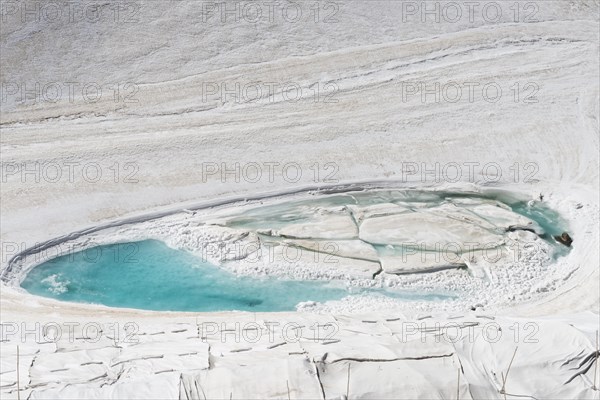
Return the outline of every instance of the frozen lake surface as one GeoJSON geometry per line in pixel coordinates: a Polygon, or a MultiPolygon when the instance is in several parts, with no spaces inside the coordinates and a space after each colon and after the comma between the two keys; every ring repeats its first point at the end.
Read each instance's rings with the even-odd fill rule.
{"type": "Polygon", "coordinates": [[[503,201],[487,196],[458,193],[397,190],[369,190],[323,195],[308,199],[288,200],[240,209],[233,207],[200,218],[201,222],[182,221],[163,241],[150,239],[99,245],[53,258],[32,269],[20,285],[30,293],[66,301],[100,304],[110,306],[166,311],[291,311],[302,303],[323,303],[353,296],[388,297],[398,301],[441,301],[457,299],[460,293],[442,288],[406,288],[399,284],[392,288],[373,283],[376,277],[428,274],[452,269],[458,274],[477,275],[478,264],[504,264],[514,262],[510,255],[519,247],[531,246],[526,239],[535,238],[537,249],[555,257],[566,253],[566,248],[552,238],[562,230],[559,215],[547,208],[533,203],[503,201]],[[293,274],[307,264],[323,272],[326,268],[344,271],[345,276],[314,275],[303,278],[293,274]],[[288,274],[273,274],[273,265],[284,266],[288,274]],[[258,267],[268,271],[263,275],[253,275],[247,271],[258,267]],[[243,274],[230,266],[240,264],[246,268],[243,274]],[[191,231],[190,224],[200,229],[196,234],[191,231]],[[517,232],[526,233],[527,237],[513,236],[517,232]],[[351,285],[350,281],[363,283],[351,285]]]}

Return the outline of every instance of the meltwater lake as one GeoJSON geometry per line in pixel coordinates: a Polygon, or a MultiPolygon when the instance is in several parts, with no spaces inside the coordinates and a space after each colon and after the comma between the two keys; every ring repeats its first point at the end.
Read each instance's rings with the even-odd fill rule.
{"type": "MultiPolygon", "coordinates": [[[[298,303],[306,301],[321,302],[340,299],[351,294],[341,282],[299,281],[268,278],[239,277],[187,252],[173,249],[160,241],[148,240],[137,242],[100,246],[83,251],[55,258],[40,265],[30,271],[21,286],[30,293],[65,301],[100,304],[113,307],[121,307],[161,311],[193,311],[200,312],[236,310],[273,312],[294,310],[298,303]]],[[[370,291],[408,300],[443,300],[451,296],[377,290],[370,291]]]]}
{"type": "MultiPolygon", "coordinates": [[[[270,312],[295,310],[298,303],[311,301],[320,303],[345,297],[371,295],[392,297],[401,301],[438,301],[456,298],[461,294],[442,291],[416,291],[396,289],[349,289],[345,281],[307,280],[294,280],[271,277],[239,276],[187,251],[174,249],[157,239],[99,246],[57,257],[32,268],[21,283],[22,288],[33,294],[65,301],[96,304],[114,307],[162,311],[189,311],[202,312],[239,310],[270,312]]],[[[305,235],[303,240],[327,240],[342,245],[350,243],[362,245],[349,248],[340,260],[342,265],[364,256],[365,246],[371,246],[371,263],[380,269],[374,273],[403,274],[420,274],[451,267],[466,270],[466,264],[440,265],[420,265],[418,257],[402,262],[404,248],[397,245],[406,238],[419,237],[434,244],[453,236],[458,241],[476,240],[483,235],[502,246],[510,229],[527,229],[533,231],[551,247],[554,260],[569,250],[552,239],[564,229],[559,215],[543,205],[533,205],[523,202],[502,203],[495,199],[459,194],[392,190],[329,195],[315,199],[261,206],[233,214],[223,220],[221,228],[260,232],[261,242],[284,240],[293,241],[293,235],[305,235]],[[515,228],[511,221],[529,221],[529,225],[515,228]]],[[[457,252],[456,259],[464,259],[464,254],[457,252]]]]}

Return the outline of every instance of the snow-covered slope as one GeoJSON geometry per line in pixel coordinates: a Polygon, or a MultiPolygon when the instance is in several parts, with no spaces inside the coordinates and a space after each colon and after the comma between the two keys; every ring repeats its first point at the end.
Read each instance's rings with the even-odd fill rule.
{"type": "MultiPolygon", "coordinates": [[[[587,310],[578,326],[596,325],[599,302],[599,121],[599,1],[483,2],[471,10],[466,2],[457,2],[461,15],[447,3],[359,1],[299,3],[300,18],[293,22],[294,6],[281,1],[269,17],[269,6],[261,5],[262,16],[256,24],[244,2],[236,3],[241,16],[221,15],[218,3],[162,0],[126,2],[116,15],[113,2],[86,3],[97,8],[71,15],[67,4],[58,13],[36,1],[4,2],[0,43],[2,194],[2,268],[16,251],[67,233],[116,219],[228,196],[242,196],[332,181],[396,180],[415,187],[459,188],[499,187],[543,201],[566,218],[574,243],[565,265],[575,271],[534,302],[500,311],[508,317],[547,318],[587,310]],[[238,162],[240,173],[223,174],[238,162]],[[258,165],[260,178],[247,168],[258,165]],[[287,163],[303,173],[298,179],[287,163]],[[439,16],[425,13],[438,6],[439,16]],[[502,13],[496,22],[495,9],[502,13]]],[[[94,306],[68,305],[32,296],[2,284],[2,322],[49,316],[61,322],[98,312],[94,306]]],[[[564,339],[574,344],[567,317],[542,334],[547,346],[561,346],[564,339]]],[[[580,377],[557,392],[562,397],[589,397],[591,383],[580,377]]],[[[480,382],[501,378],[472,372],[473,397],[493,395],[480,382]]],[[[499,356],[490,351],[482,361],[462,367],[483,370],[499,356]]],[[[127,311],[102,309],[103,315],[126,318],[137,314],[127,311]]],[[[263,396],[285,397],[282,380],[263,396]]],[[[421,388],[424,398],[451,396],[436,391],[436,387],[421,388]]],[[[543,367],[526,370],[531,379],[544,377],[543,367]]],[[[379,367],[360,363],[361,373],[370,376],[379,367]]],[[[513,349],[505,346],[500,362],[510,361],[513,349]]],[[[548,356],[534,365],[554,363],[563,356],[548,356]]],[[[136,372],[131,374],[145,383],[154,375],[136,372]]],[[[544,394],[541,383],[526,395],[544,394]]],[[[159,325],[171,317],[149,315],[159,325]]],[[[558,374],[567,381],[570,372],[566,367],[558,374]]],[[[439,388],[455,380],[444,375],[439,388]]],[[[345,380],[345,371],[336,371],[337,380],[345,380]]],[[[593,349],[593,335],[584,351],[593,349]]]]}

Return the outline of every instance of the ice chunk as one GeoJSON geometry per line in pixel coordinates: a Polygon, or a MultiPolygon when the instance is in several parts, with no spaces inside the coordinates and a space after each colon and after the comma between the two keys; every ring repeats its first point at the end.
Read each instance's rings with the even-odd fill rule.
{"type": "Polygon", "coordinates": [[[326,213],[315,218],[309,222],[297,224],[292,224],[284,227],[279,230],[278,234],[289,238],[316,239],[350,239],[357,238],[358,234],[358,229],[351,217],[347,214],[342,214],[326,213]]]}
{"type": "Polygon", "coordinates": [[[466,264],[462,261],[460,256],[455,254],[439,252],[406,252],[405,254],[397,255],[383,255],[380,259],[384,272],[391,274],[404,274],[415,273],[432,272],[447,269],[466,267],[466,264]]]}
{"type": "Polygon", "coordinates": [[[512,227],[523,229],[524,228],[533,230],[536,234],[543,234],[543,230],[537,223],[530,219],[505,208],[486,203],[468,207],[473,211],[473,212],[497,226],[506,230],[512,227]]]}
{"type": "Polygon", "coordinates": [[[365,206],[348,205],[348,209],[350,209],[353,214],[356,221],[360,224],[364,219],[368,218],[381,217],[398,214],[411,211],[409,207],[406,207],[391,203],[384,203],[380,204],[365,206]]]}
{"type": "Polygon", "coordinates": [[[470,246],[486,245],[488,247],[493,244],[500,245],[503,241],[503,236],[495,234],[479,226],[443,216],[424,212],[415,212],[408,214],[402,214],[381,218],[375,218],[367,219],[362,223],[359,236],[362,240],[375,244],[388,244],[402,246],[420,244],[424,250],[442,250],[452,247],[460,249],[470,246]]]}

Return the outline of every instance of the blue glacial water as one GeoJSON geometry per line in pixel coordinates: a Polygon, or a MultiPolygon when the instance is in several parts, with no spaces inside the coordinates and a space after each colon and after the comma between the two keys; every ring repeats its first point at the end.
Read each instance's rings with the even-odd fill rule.
{"type": "MultiPolygon", "coordinates": [[[[267,278],[238,277],[187,252],[175,250],[158,241],[145,241],[101,246],[56,258],[32,269],[22,283],[22,287],[33,294],[65,301],[102,304],[109,306],[165,311],[285,311],[294,310],[298,303],[306,301],[322,302],[340,299],[349,295],[373,295],[393,297],[405,301],[436,301],[454,298],[456,294],[373,289],[350,293],[342,282],[310,281],[298,281],[267,278]]],[[[393,203],[421,208],[435,207],[444,202],[468,198],[497,200],[492,197],[469,194],[391,190],[351,192],[257,207],[229,220],[228,226],[247,229],[279,229],[290,224],[311,222],[321,207],[393,203]]],[[[537,222],[545,231],[543,238],[552,246],[555,258],[565,255],[570,249],[554,241],[553,236],[560,235],[566,225],[557,213],[540,203],[529,205],[526,201],[504,201],[512,210],[537,222]]],[[[388,246],[378,246],[380,254],[395,253],[398,249],[388,246]]]]}
{"type": "MultiPolygon", "coordinates": [[[[294,310],[298,302],[336,300],[351,294],[342,284],[320,281],[298,281],[264,278],[238,277],[187,252],[172,249],[160,241],[148,240],[146,241],[100,246],[76,253],[62,256],[46,262],[31,270],[21,285],[24,289],[33,294],[65,301],[100,304],[113,307],[122,307],[161,311],[226,311],[230,310],[271,312],[294,310]]],[[[369,292],[406,300],[440,300],[452,298],[448,295],[376,290],[369,292]]]]}

